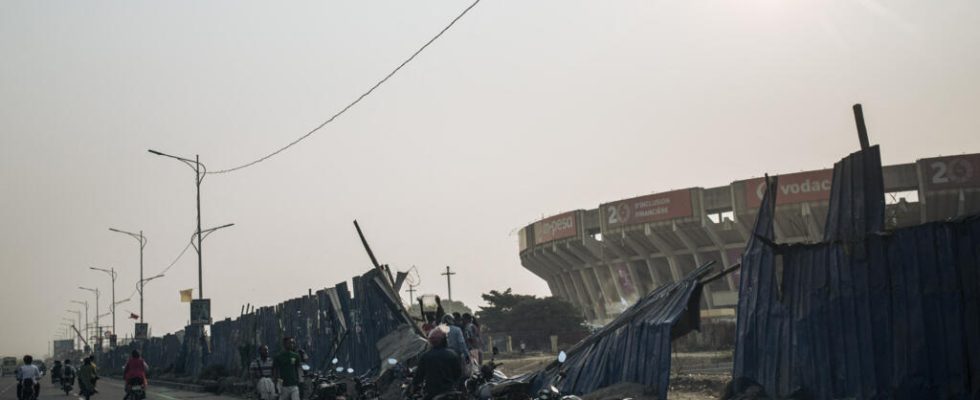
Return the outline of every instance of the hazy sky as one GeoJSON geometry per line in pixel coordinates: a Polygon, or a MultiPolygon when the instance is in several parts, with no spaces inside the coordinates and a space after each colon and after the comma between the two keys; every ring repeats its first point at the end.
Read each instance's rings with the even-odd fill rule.
{"type": "MultiPolygon", "coordinates": [[[[206,239],[204,251],[204,286],[216,319],[237,315],[243,303],[269,305],[352,277],[370,266],[350,221],[359,219],[381,261],[401,269],[418,266],[424,292],[445,293],[442,267],[456,267],[455,297],[476,306],[481,292],[509,287],[522,293],[547,294],[545,283],[519,266],[516,229],[543,216],[645,193],[695,186],[710,187],[753,176],[826,167],[858,146],[850,105],[863,102],[872,140],[883,145],[884,163],[910,162],[927,156],[980,151],[980,1],[664,1],[484,0],[450,32],[359,106],[299,146],[254,167],[226,175],[208,176],[202,188],[204,227],[236,223],[206,239]]],[[[143,230],[149,239],[145,259],[147,276],[162,270],[184,247],[195,227],[193,172],[178,162],[147,154],[148,148],[190,157],[197,153],[211,169],[227,168],[252,160],[304,134],[370,86],[451,20],[470,1],[232,1],[3,1],[0,8],[0,354],[44,353],[73,299],[94,301],[79,285],[101,287],[104,312],[108,306],[109,277],[86,268],[111,265],[119,271],[117,298],[129,296],[138,277],[137,241],[106,229],[143,230]]],[[[154,335],[179,330],[188,318],[188,305],[178,301],[178,290],[197,286],[196,258],[191,250],[166,276],[146,286],[146,316],[154,335]]],[[[119,306],[119,334],[130,335],[133,328],[124,311],[138,311],[137,298],[119,306]]]]}

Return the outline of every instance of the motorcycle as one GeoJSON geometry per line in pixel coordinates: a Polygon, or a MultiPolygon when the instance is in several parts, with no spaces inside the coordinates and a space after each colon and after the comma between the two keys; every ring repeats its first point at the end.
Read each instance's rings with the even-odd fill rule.
{"type": "Polygon", "coordinates": [[[21,381],[21,388],[18,395],[19,395],[18,400],[37,400],[38,394],[35,390],[35,381],[32,379],[25,379],[21,381]]]}
{"type": "Polygon", "coordinates": [[[74,377],[62,377],[60,380],[61,390],[65,392],[65,395],[69,395],[70,393],[73,389],[73,385],[74,377]]]}
{"type": "Polygon", "coordinates": [[[471,398],[476,399],[485,400],[498,397],[493,395],[493,390],[496,385],[508,379],[508,377],[496,368],[504,364],[495,362],[495,357],[498,353],[494,351],[490,360],[482,365],[476,373],[465,381],[464,387],[471,398]]]}
{"type": "Polygon", "coordinates": [[[126,394],[123,400],[144,400],[146,396],[145,388],[143,384],[143,380],[140,378],[131,378],[128,383],[126,390],[126,394]]]}
{"type": "Polygon", "coordinates": [[[567,355],[563,350],[558,354],[559,372],[553,382],[540,390],[537,397],[538,400],[581,400],[578,396],[572,395],[568,395],[562,396],[560,391],[556,386],[567,376],[563,368],[564,364],[567,359],[567,355]]]}
{"type": "Polygon", "coordinates": [[[331,362],[336,367],[333,372],[323,375],[312,371],[309,365],[303,363],[302,368],[306,377],[310,378],[312,390],[311,389],[310,400],[342,400],[347,398],[348,392],[348,387],[345,382],[341,382],[339,377],[334,373],[343,373],[344,367],[336,366],[338,361],[335,357],[331,362]]]}

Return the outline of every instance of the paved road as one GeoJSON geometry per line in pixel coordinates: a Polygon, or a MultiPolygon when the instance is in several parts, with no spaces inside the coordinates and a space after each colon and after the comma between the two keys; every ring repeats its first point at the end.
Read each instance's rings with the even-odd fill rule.
{"type": "MultiPolygon", "coordinates": [[[[236,397],[218,396],[213,394],[181,391],[155,386],[151,381],[147,393],[147,400],[242,400],[236,397]]],[[[122,400],[124,396],[123,381],[104,378],[99,380],[97,388],[100,392],[91,398],[93,400],[122,400]]],[[[67,396],[50,382],[50,378],[46,378],[41,385],[39,400],[78,400],[76,385],[71,396],[67,396]]],[[[9,376],[0,378],[0,400],[16,400],[16,380],[9,376]]]]}

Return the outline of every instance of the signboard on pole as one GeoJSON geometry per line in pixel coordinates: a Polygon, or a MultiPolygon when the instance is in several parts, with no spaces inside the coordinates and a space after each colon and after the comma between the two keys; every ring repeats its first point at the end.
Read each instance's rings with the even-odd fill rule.
{"type": "Polygon", "coordinates": [[[74,339],[67,339],[65,340],[55,340],[53,344],[53,351],[55,358],[67,358],[68,354],[74,350],[74,339]]]}
{"type": "MultiPolygon", "coordinates": [[[[778,182],[776,205],[794,204],[808,202],[829,200],[833,181],[833,169],[821,170],[779,175],[778,182]]],[[[765,178],[756,178],[744,181],[745,201],[747,209],[756,209],[760,206],[765,190],[765,178]]]]}
{"type": "Polygon", "coordinates": [[[538,245],[552,241],[577,236],[579,231],[578,226],[578,211],[572,211],[549,217],[534,223],[534,244],[538,245]]]}
{"type": "Polygon", "coordinates": [[[191,325],[207,325],[211,324],[210,299],[193,299],[191,302],[191,325]]]}
{"type": "Polygon", "coordinates": [[[917,161],[919,171],[924,190],[929,191],[969,188],[980,188],[980,154],[963,155],[923,159],[917,161]]]}
{"type": "Polygon", "coordinates": [[[694,216],[694,210],[692,202],[692,189],[683,189],[668,192],[642,196],[600,205],[602,230],[606,230],[629,225],[668,220],[694,216]]]}
{"type": "Polygon", "coordinates": [[[134,332],[134,338],[138,340],[144,340],[148,339],[148,324],[144,323],[135,323],[134,332]]]}

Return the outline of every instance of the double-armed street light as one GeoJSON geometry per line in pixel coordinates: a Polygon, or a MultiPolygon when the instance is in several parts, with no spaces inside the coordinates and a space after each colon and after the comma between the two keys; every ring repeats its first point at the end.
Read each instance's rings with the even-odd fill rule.
{"type": "MultiPolygon", "coordinates": [[[[102,337],[101,331],[99,313],[99,303],[100,291],[96,288],[88,288],[79,286],[79,289],[85,290],[94,293],[96,301],[95,302],[95,319],[96,337],[102,337]]],[[[88,309],[86,302],[86,310],[88,309]]]]}
{"type": "Polygon", "coordinates": [[[144,280],[143,271],[144,273],[143,264],[143,252],[148,240],[143,234],[141,229],[138,234],[117,229],[110,227],[110,231],[127,235],[137,240],[139,244],[140,258],[140,279],[137,285],[137,290],[140,295],[140,322],[144,322],[144,308],[143,285],[152,278],[144,280]]]}
{"type": "Polygon", "coordinates": [[[112,315],[112,333],[116,335],[116,316],[115,312],[116,308],[115,293],[115,283],[117,275],[113,268],[108,269],[95,267],[90,267],[91,270],[103,272],[108,274],[111,279],[112,295],[112,301],[110,310],[112,315]]]}
{"type": "Polygon", "coordinates": [[[204,237],[217,230],[234,225],[235,224],[228,224],[204,230],[201,227],[201,198],[200,187],[203,180],[207,173],[207,169],[200,161],[197,154],[194,160],[167,154],[151,149],[147,149],[151,154],[166,157],[180,161],[195,171],[196,198],[197,220],[196,244],[192,241],[198,256],[198,279],[199,283],[198,294],[198,299],[203,299],[203,269],[202,244],[204,237]]]}

